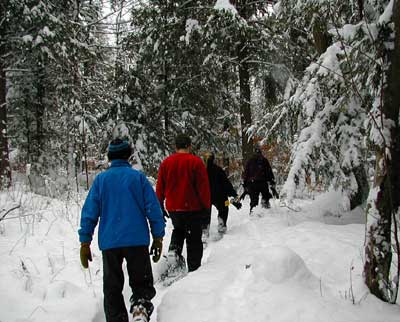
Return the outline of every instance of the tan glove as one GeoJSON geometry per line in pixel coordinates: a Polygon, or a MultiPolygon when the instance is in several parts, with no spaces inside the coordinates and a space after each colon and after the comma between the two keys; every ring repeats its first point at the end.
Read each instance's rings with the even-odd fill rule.
{"type": "Polygon", "coordinates": [[[162,248],[163,238],[161,237],[157,238],[154,238],[153,241],[150,251],[150,255],[153,255],[152,259],[154,263],[157,263],[159,260],[161,256],[162,252],[162,248]]]}
{"type": "Polygon", "coordinates": [[[84,268],[88,268],[89,264],[89,263],[87,262],[92,261],[92,256],[90,248],[90,242],[83,242],[82,244],[81,242],[80,255],[81,263],[84,268]]]}

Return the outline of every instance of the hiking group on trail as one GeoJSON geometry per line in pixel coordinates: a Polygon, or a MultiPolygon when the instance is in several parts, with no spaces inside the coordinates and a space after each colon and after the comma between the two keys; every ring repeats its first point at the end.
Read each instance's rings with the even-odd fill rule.
{"type": "MultiPolygon", "coordinates": [[[[167,258],[168,264],[183,270],[193,272],[200,267],[203,255],[203,244],[209,236],[211,217],[211,208],[213,204],[218,212],[218,233],[223,234],[227,231],[227,222],[230,202],[240,210],[243,194],[239,196],[223,169],[215,164],[215,155],[211,153],[206,154],[205,161],[191,153],[191,138],[185,134],[178,134],[175,140],[175,152],[162,161],[159,168],[155,192],[146,176],[141,172],[132,168],[128,161],[132,153],[132,148],[127,140],[115,139],[109,143],[107,156],[111,164],[107,170],[97,175],[90,189],[82,209],[79,233],[81,265],[87,269],[92,258],[90,246],[96,226],[99,225],[98,236],[99,247],[102,252],[103,272],[104,311],[107,322],[128,322],[129,318],[122,293],[124,282],[124,276],[122,265],[125,258],[132,294],[130,298],[130,312],[134,322],[148,322],[154,309],[151,301],[156,294],[150,257],[156,264],[161,258],[167,217],[171,219],[173,228],[167,258]],[[186,261],[181,253],[186,242],[186,261]],[[150,250],[150,234],[152,238],[150,250]]],[[[268,208],[270,199],[269,186],[276,194],[273,172],[268,161],[262,154],[260,148],[256,148],[255,154],[246,164],[243,176],[245,192],[250,195],[250,212],[258,203],[259,194],[262,194],[262,205],[268,208]]]]}

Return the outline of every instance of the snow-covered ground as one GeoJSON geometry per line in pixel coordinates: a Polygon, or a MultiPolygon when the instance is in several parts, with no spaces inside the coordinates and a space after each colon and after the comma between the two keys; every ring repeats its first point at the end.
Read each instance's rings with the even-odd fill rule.
{"type": "MultiPolygon", "coordinates": [[[[313,200],[296,200],[296,209],[281,207],[278,201],[273,201],[271,210],[257,208],[251,217],[247,198],[241,210],[231,207],[228,222],[228,232],[221,240],[217,240],[215,208],[213,214],[210,240],[204,254],[202,267],[166,288],[160,282],[156,285],[158,293],[154,301],[156,308],[151,321],[168,322],[254,322],[258,321],[349,322],[357,321],[370,322],[400,322],[400,306],[383,303],[369,293],[362,280],[364,231],[364,213],[359,209],[347,214],[341,209],[340,196],[334,193],[327,193],[313,200]]],[[[79,195],[72,196],[66,201],[45,198],[16,191],[0,194],[0,218],[14,206],[21,206],[10,212],[0,223],[0,322],[81,322],[105,322],[102,306],[102,275],[101,254],[95,242],[92,248],[94,257],[89,270],[81,268],[79,257],[79,245],[77,233],[80,209],[84,197],[79,195]]],[[[157,280],[163,261],[154,265],[154,275],[157,280]]],[[[168,248],[171,226],[169,221],[164,248],[168,248]]],[[[127,284],[124,290],[125,298],[129,299],[130,291],[127,284]]]]}

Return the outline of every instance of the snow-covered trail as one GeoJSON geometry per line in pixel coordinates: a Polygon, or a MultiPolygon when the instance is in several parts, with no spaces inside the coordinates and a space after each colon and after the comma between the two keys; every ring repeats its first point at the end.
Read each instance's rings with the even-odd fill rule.
{"type": "MultiPolygon", "coordinates": [[[[273,201],[271,209],[256,209],[253,216],[249,216],[249,200],[245,199],[242,210],[230,209],[227,234],[218,241],[216,212],[213,208],[210,236],[201,267],[168,287],[156,284],[157,294],[153,302],[156,308],[151,321],[166,322],[278,322],[282,321],[325,322],[399,322],[400,306],[385,304],[369,294],[362,280],[364,231],[363,216],[361,209],[345,214],[339,202],[340,196],[334,193],[326,193],[313,200],[295,200],[298,212],[279,206],[279,201],[273,201]]],[[[92,243],[93,260],[90,264],[90,270],[82,269],[79,258],[79,245],[77,233],[80,209],[84,196],[68,201],[62,201],[24,194],[24,206],[13,214],[14,218],[0,222],[0,322],[104,322],[102,286],[102,258],[96,242],[92,243]]],[[[21,195],[12,197],[0,194],[0,202],[7,208],[11,208],[10,201],[21,200],[21,195]]],[[[164,255],[167,251],[172,227],[169,220],[164,245],[164,255]]],[[[154,276],[158,278],[162,263],[153,264],[154,276]]],[[[125,282],[124,294],[127,306],[131,291],[125,282]]]]}
{"type": "MultiPolygon", "coordinates": [[[[369,295],[362,282],[362,252],[364,225],[350,222],[362,220],[360,213],[350,214],[345,218],[335,216],[335,210],[322,208],[310,202],[299,202],[303,211],[297,212],[279,206],[279,202],[274,201],[271,209],[257,209],[252,217],[248,215],[248,202],[239,212],[231,207],[228,231],[222,240],[210,243],[206,250],[202,267],[171,286],[160,295],[162,299],[157,312],[157,321],[162,322],[253,321],[302,321],[306,322],[329,321],[335,322],[366,321],[398,321],[399,307],[386,305],[369,295]]],[[[211,235],[211,239],[215,236],[216,222],[214,213],[211,235]]]]}

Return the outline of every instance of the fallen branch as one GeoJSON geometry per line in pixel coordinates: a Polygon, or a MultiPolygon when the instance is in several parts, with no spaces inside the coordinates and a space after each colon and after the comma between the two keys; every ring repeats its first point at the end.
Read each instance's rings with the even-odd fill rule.
{"type": "Polygon", "coordinates": [[[18,205],[6,211],[4,215],[0,218],[0,221],[4,220],[7,215],[12,211],[21,207],[21,205],[18,205]]]}
{"type": "Polygon", "coordinates": [[[36,216],[36,214],[32,213],[30,214],[23,215],[19,216],[16,216],[4,218],[3,217],[0,221],[3,220],[19,219],[25,217],[36,216]]]}
{"type": "Polygon", "coordinates": [[[281,204],[280,207],[284,207],[289,209],[290,210],[294,211],[295,212],[300,212],[300,210],[296,209],[284,204],[281,204]]]}

